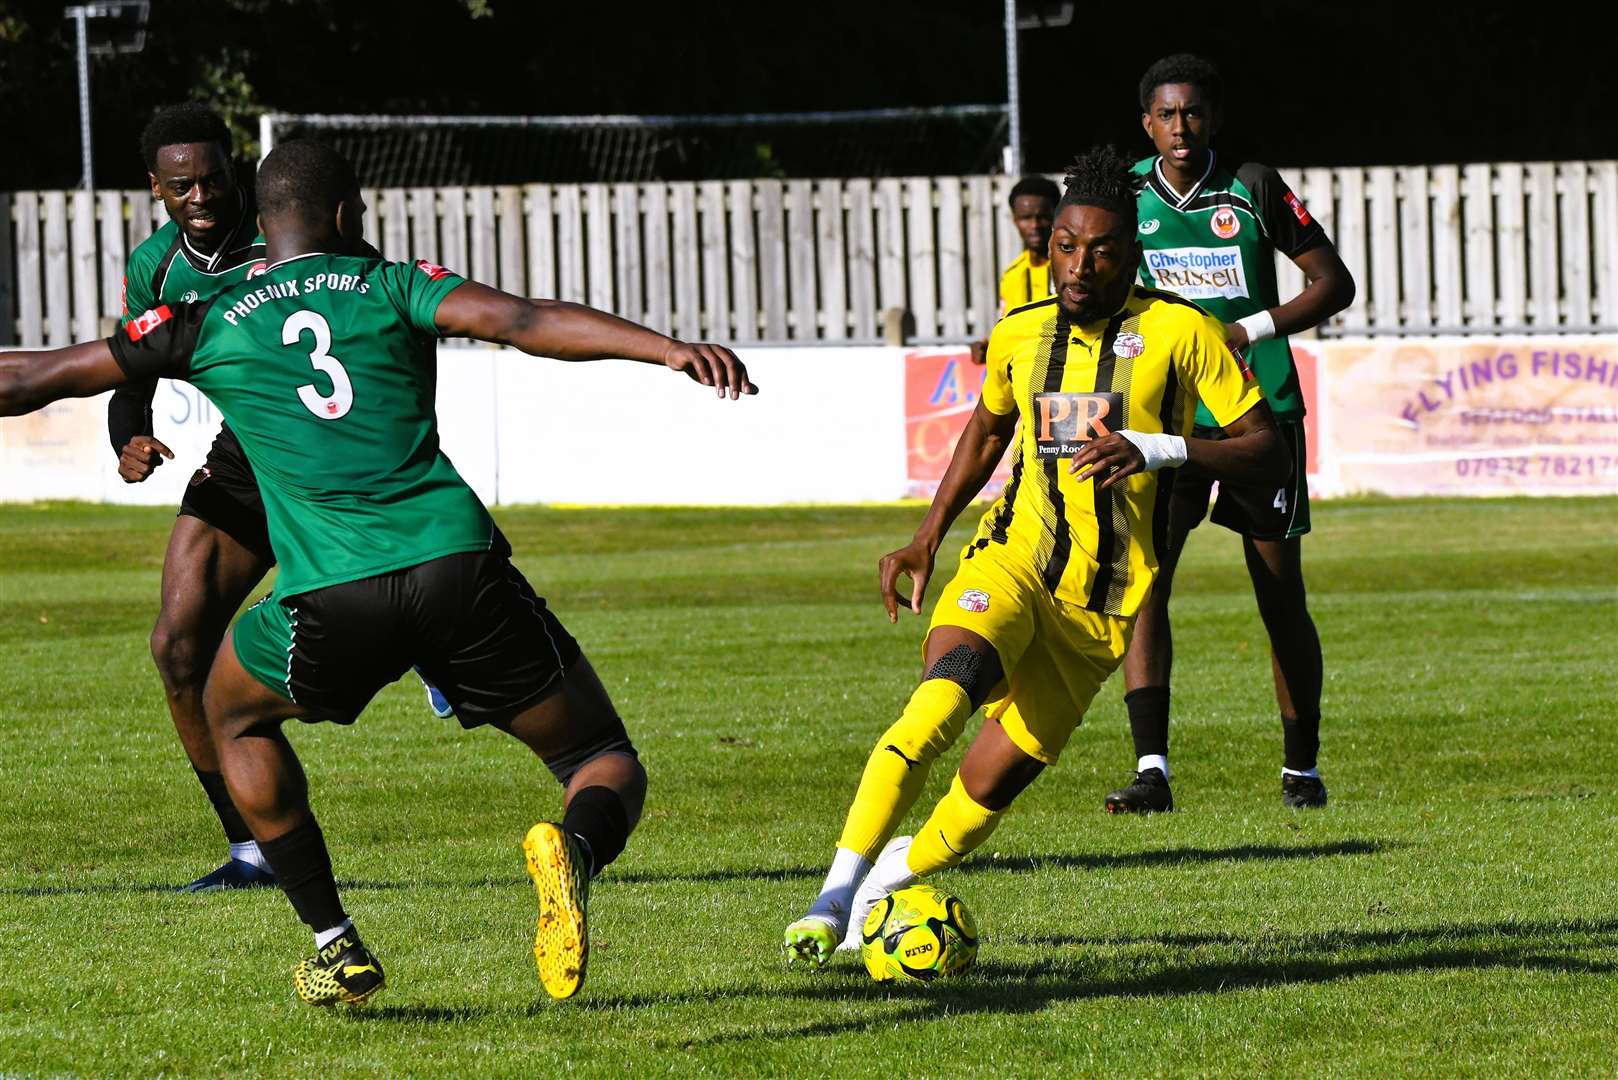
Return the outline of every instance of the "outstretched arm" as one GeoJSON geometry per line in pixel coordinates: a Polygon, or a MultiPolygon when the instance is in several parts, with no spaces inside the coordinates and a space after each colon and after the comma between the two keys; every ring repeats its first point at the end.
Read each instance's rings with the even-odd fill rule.
{"type": "Polygon", "coordinates": [[[518,348],[526,353],[568,361],[582,361],[619,358],[666,366],[733,398],[757,392],[740,360],[724,346],[681,342],[616,316],[580,304],[544,299],[525,299],[470,281],[453,289],[438,306],[434,322],[443,336],[462,336],[518,348]]]}
{"type": "Polygon", "coordinates": [[[879,585],[890,622],[896,622],[898,607],[905,599],[894,592],[897,579],[902,573],[913,579],[909,605],[913,613],[920,615],[922,601],[937,551],[953,522],[989,480],[1014,435],[1017,413],[995,414],[980,398],[955,448],[945,474],[929,509],[910,544],[883,557],[879,565],[879,585]]]}
{"type": "Polygon", "coordinates": [[[106,340],[98,340],[45,351],[0,353],[0,415],[10,416],[30,413],[63,398],[91,396],[124,383],[128,377],[116,361],[106,340]]]}

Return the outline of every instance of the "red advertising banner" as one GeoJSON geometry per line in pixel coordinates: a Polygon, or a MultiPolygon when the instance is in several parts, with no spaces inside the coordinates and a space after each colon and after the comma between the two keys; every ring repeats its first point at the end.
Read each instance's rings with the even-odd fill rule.
{"type": "Polygon", "coordinates": [[[1374,492],[1398,495],[1610,494],[1618,492],[1618,338],[1541,337],[1537,338],[1446,339],[1312,344],[1322,354],[1322,459],[1333,493],[1374,492]]]}
{"type": "MultiPolygon", "coordinates": [[[[905,411],[907,462],[906,497],[931,499],[941,481],[956,443],[981,394],[986,368],[972,363],[966,351],[952,352],[910,352],[905,357],[905,411]]],[[[1011,456],[1009,452],[983,491],[981,498],[997,498],[1009,477],[1011,456]]]]}

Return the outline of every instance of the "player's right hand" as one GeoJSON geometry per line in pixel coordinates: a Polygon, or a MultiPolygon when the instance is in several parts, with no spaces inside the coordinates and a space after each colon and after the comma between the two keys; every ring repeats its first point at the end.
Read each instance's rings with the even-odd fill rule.
{"type": "Polygon", "coordinates": [[[759,389],[750,382],[745,366],[730,349],[720,345],[674,341],[669,346],[664,357],[664,364],[672,370],[682,372],[701,385],[714,387],[719,397],[724,398],[727,393],[732,401],[742,396],[757,394],[759,389]]]}
{"type": "Polygon", "coordinates": [[[985,366],[988,346],[987,340],[978,340],[970,343],[969,348],[970,361],[974,364],[980,366],[985,366]]]}
{"type": "Polygon", "coordinates": [[[166,445],[151,436],[137,435],[128,442],[120,454],[118,472],[124,482],[132,484],[145,481],[165,458],[173,459],[175,455],[166,445]]]}
{"type": "Polygon", "coordinates": [[[899,605],[907,603],[913,614],[920,615],[925,589],[933,568],[933,552],[927,544],[914,539],[910,544],[883,557],[879,564],[879,587],[890,623],[896,623],[899,605]],[[903,573],[912,579],[911,596],[907,599],[896,591],[898,577],[903,573]]]}

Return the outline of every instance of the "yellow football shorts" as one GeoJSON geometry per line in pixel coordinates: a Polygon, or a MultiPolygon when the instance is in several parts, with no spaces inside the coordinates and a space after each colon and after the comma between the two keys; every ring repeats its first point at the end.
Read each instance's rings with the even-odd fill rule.
{"type": "Polygon", "coordinates": [[[939,596],[928,631],[942,626],[961,627],[985,638],[996,650],[1006,675],[1005,693],[985,705],[989,718],[999,721],[1013,743],[1034,759],[1053,766],[1102,684],[1117,669],[1127,650],[1134,619],[1101,614],[1052,597],[1029,560],[1019,559],[1015,551],[993,544],[978,550],[969,544],[954,578],[939,596]]]}

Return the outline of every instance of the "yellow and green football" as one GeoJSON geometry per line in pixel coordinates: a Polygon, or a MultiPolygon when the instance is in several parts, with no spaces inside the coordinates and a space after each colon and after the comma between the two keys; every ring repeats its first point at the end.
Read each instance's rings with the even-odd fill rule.
{"type": "Polygon", "coordinates": [[[926,982],[965,971],[975,962],[979,938],[974,920],[960,899],[923,883],[896,891],[878,902],[862,927],[862,957],[869,972],[876,981],[907,980],[926,982]]]}

